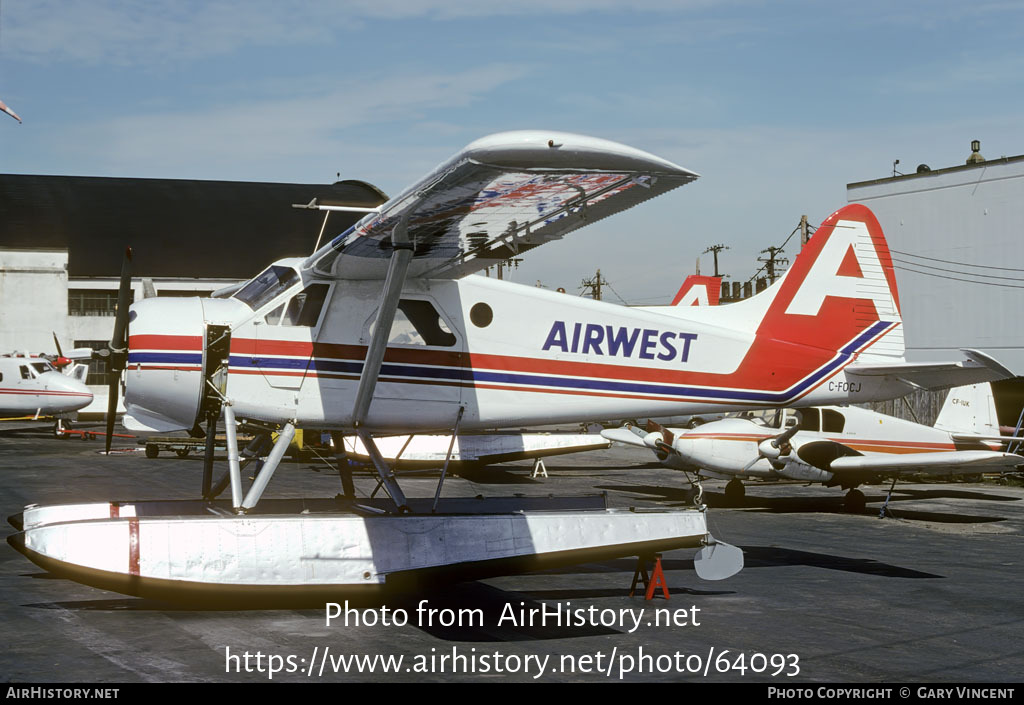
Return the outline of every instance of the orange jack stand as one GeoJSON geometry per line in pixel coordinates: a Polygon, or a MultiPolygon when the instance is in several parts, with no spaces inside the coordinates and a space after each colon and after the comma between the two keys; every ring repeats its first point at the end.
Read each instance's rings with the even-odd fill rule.
{"type": "Polygon", "coordinates": [[[642,579],[645,590],[645,600],[653,600],[656,588],[660,587],[666,600],[671,599],[662,567],[661,554],[655,554],[651,556],[639,556],[630,591],[629,596],[633,598],[638,581],[642,579]],[[646,567],[647,561],[654,559],[654,567],[649,579],[646,567]]]}

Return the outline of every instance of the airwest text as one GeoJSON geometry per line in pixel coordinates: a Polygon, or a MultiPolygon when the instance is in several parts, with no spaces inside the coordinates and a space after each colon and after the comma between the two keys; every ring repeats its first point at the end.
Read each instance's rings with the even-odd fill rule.
{"type": "Polygon", "coordinates": [[[692,344],[698,334],[649,329],[618,327],[589,323],[573,323],[570,329],[564,321],[555,321],[552,326],[542,347],[544,351],[555,349],[570,353],[616,356],[639,359],[687,362],[692,344]]]}

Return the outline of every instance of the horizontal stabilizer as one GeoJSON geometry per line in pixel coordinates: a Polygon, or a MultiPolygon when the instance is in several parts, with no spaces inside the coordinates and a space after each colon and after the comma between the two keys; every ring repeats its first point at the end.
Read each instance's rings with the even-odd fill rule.
{"type": "Polygon", "coordinates": [[[848,378],[865,377],[889,377],[919,389],[936,390],[1014,377],[1013,373],[988,355],[974,350],[962,350],[968,359],[958,362],[918,363],[877,364],[853,364],[845,369],[848,378]]]}

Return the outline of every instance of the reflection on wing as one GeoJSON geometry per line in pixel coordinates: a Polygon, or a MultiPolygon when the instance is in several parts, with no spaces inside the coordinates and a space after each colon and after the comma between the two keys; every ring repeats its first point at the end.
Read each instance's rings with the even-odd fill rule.
{"type": "Polygon", "coordinates": [[[415,252],[409,271],[410,277],[458,278],[518,254],[698,178],[696,174],[645,152],[608,141],[554,132],[525,131],[498,134],[476,141],[443,165],[312,255],[304,264],[318,275],[349,279],[383,279],[392,250],[391,235],[396,227],[405,227],[415,252]]]}

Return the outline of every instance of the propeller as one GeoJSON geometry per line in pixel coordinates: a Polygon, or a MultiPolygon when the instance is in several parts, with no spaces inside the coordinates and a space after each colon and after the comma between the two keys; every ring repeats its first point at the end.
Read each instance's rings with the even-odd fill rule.
{"type": "Polygon", "coordinates": [[[777,468],[782,466],[776,464],[780,458],[789,455],[793,449],[789,441],[800,430],[799,411],[796,411],[798,422],[776,436],[765,439],[758,444],[758,455],[742,469],[746,471],[762,458],[768,459],[772,466],[777,468]]]}
{"type": "Polygon", "coordinates": [[[674,433],[649,418],[645,427],[646,435],[641,435],[644,444],[656,452],[662,454],[658,456],[660,460],[663,460],[669,455],[677,453],[672,445],[675,439],[674,433]]]}
{"type": "Polygon", "coordinates": [[[122,266],[118,294],[117,309],[113,334],[109,343],[109,349],[93,351],[93,358],[107,362],[108,380],[108,404],[106,420],[106,435],[105,450],[108,455],[110,451],[115,421],[121,374],[125,370],[128,355],[127,334],[131,289],[132,250],[129,246],[125,251],[122,266]]]}

